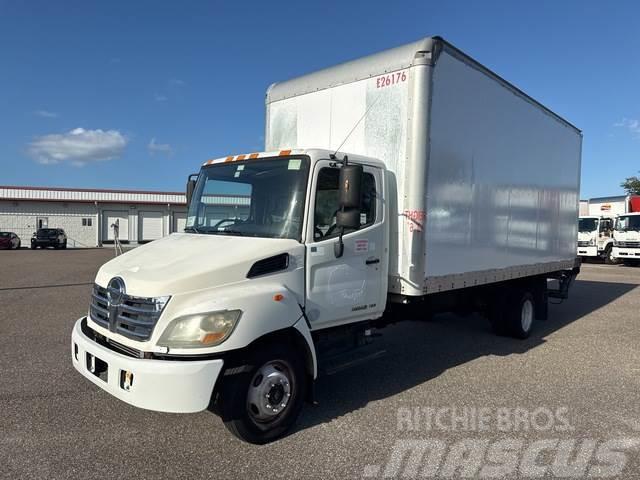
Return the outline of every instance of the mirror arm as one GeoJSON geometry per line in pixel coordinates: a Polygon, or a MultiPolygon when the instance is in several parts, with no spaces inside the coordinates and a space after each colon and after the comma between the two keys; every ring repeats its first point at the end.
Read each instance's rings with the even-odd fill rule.
{"type": "Polygon", "coordinates": [[[340,233],[338,239],[338,240],[334,245],[334,252],[335,258],[339,258],[343,256],[344,250],[343,236],[344,232],[344,227],[340,227],[340,233]]]}

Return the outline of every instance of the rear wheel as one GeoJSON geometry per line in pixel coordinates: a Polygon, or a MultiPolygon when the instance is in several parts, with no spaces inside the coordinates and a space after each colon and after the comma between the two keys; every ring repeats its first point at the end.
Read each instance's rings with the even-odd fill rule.
{"type": "Polygon", "coordinates": [[[533,294],[529,291],[518,289],[512,289],[507,295],[506,301],[503,299],[495,299],[490,316],[491,324],[496,334],[510,336],[521,339],[525,339],[529,337],[532,332],[534,320],[536,317],[535,300],[533,294]]]}
{"type": "Polygon", "coordinates": [[[62,249],[66,249],[67,247],[67,240],[65,240],[62,245],[62,249]]]}
{"type": "Polygon", "coordinates": [[[270,344],[258,348],[252,352],[245,371],[223,377],[220,394],[215,408],[222,418],[227,429],[237,437],[245,441],[256,444],[263,444],[276,439],[285,434],[294,424],[302,408],[306,387],[306,373],[303,366],[304,361],[295,349],[285,344],[270,344]]]}

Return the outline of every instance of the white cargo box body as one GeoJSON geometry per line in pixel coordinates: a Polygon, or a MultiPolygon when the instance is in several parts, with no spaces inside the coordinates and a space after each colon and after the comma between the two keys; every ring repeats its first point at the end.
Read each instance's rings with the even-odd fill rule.
{"type": "Polygon", "coordinates": [[[440,38],[432,37],[271,86],[267,94],[266,149],[307,148],[327,148],[381,159],[393,174],[389,207],[392,217],[390,241],[389,291],[414,296],[574,267],[575,263],[582,135],[579,130],[440,38]]]}
{"type": "Polygon", "coordinates": [[[626,196],[616,196],[614,197],[602,197],[589,199],[588,215],[597,216],[609,217],[613,218],[619,215],[627,213],[628,197],[626,196]]]}

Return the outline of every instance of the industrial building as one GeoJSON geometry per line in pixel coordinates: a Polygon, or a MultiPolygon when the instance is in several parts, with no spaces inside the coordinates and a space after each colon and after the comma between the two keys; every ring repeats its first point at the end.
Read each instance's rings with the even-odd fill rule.
{"type": "MultiPolygon", "coordinates": [[[[61,228],[66,231],[69,248],[95,247],[113,243],[116,224],[121,243],[132,245],[144,243],[184,229],[186,221],[186,198],[183,192],[172,192],[34,187],[0,186],[0,231],[10,231],[19,235],[23,247],[29,246],[32,234],[39,228],[61,228]]],[[[211,199],[222,218],[232,218],[240,211],[247,211],[248,198],[229,196],[221,199],[211,199]]]]}

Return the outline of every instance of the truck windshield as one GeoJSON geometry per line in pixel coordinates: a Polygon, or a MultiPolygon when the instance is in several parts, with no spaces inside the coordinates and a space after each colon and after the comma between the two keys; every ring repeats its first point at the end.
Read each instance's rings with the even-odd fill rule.
{"type": "Polygon", "coordinates": [[[621,231],[640,231],[640,215],[636,215],[632,216],[622,216],[618,217],[616,224],[616,230],[621,231]]]}
{"type": "Polygon", "coordinates": [[[270,159],[253,159],[245,161],[228,162],[210,165],[201,170],[189,208],[185,232],[205,234],[295,239],[301,241],[307,180],[309,171],[309,157],[278,157],[270,159]]]}
{"type": "Polygon", "coordinates": [[[594,231],[598,229],[598,220],[594,218],[580,218],[579,221],[579,231],[582,232],[590,232],[594,231]]]}

